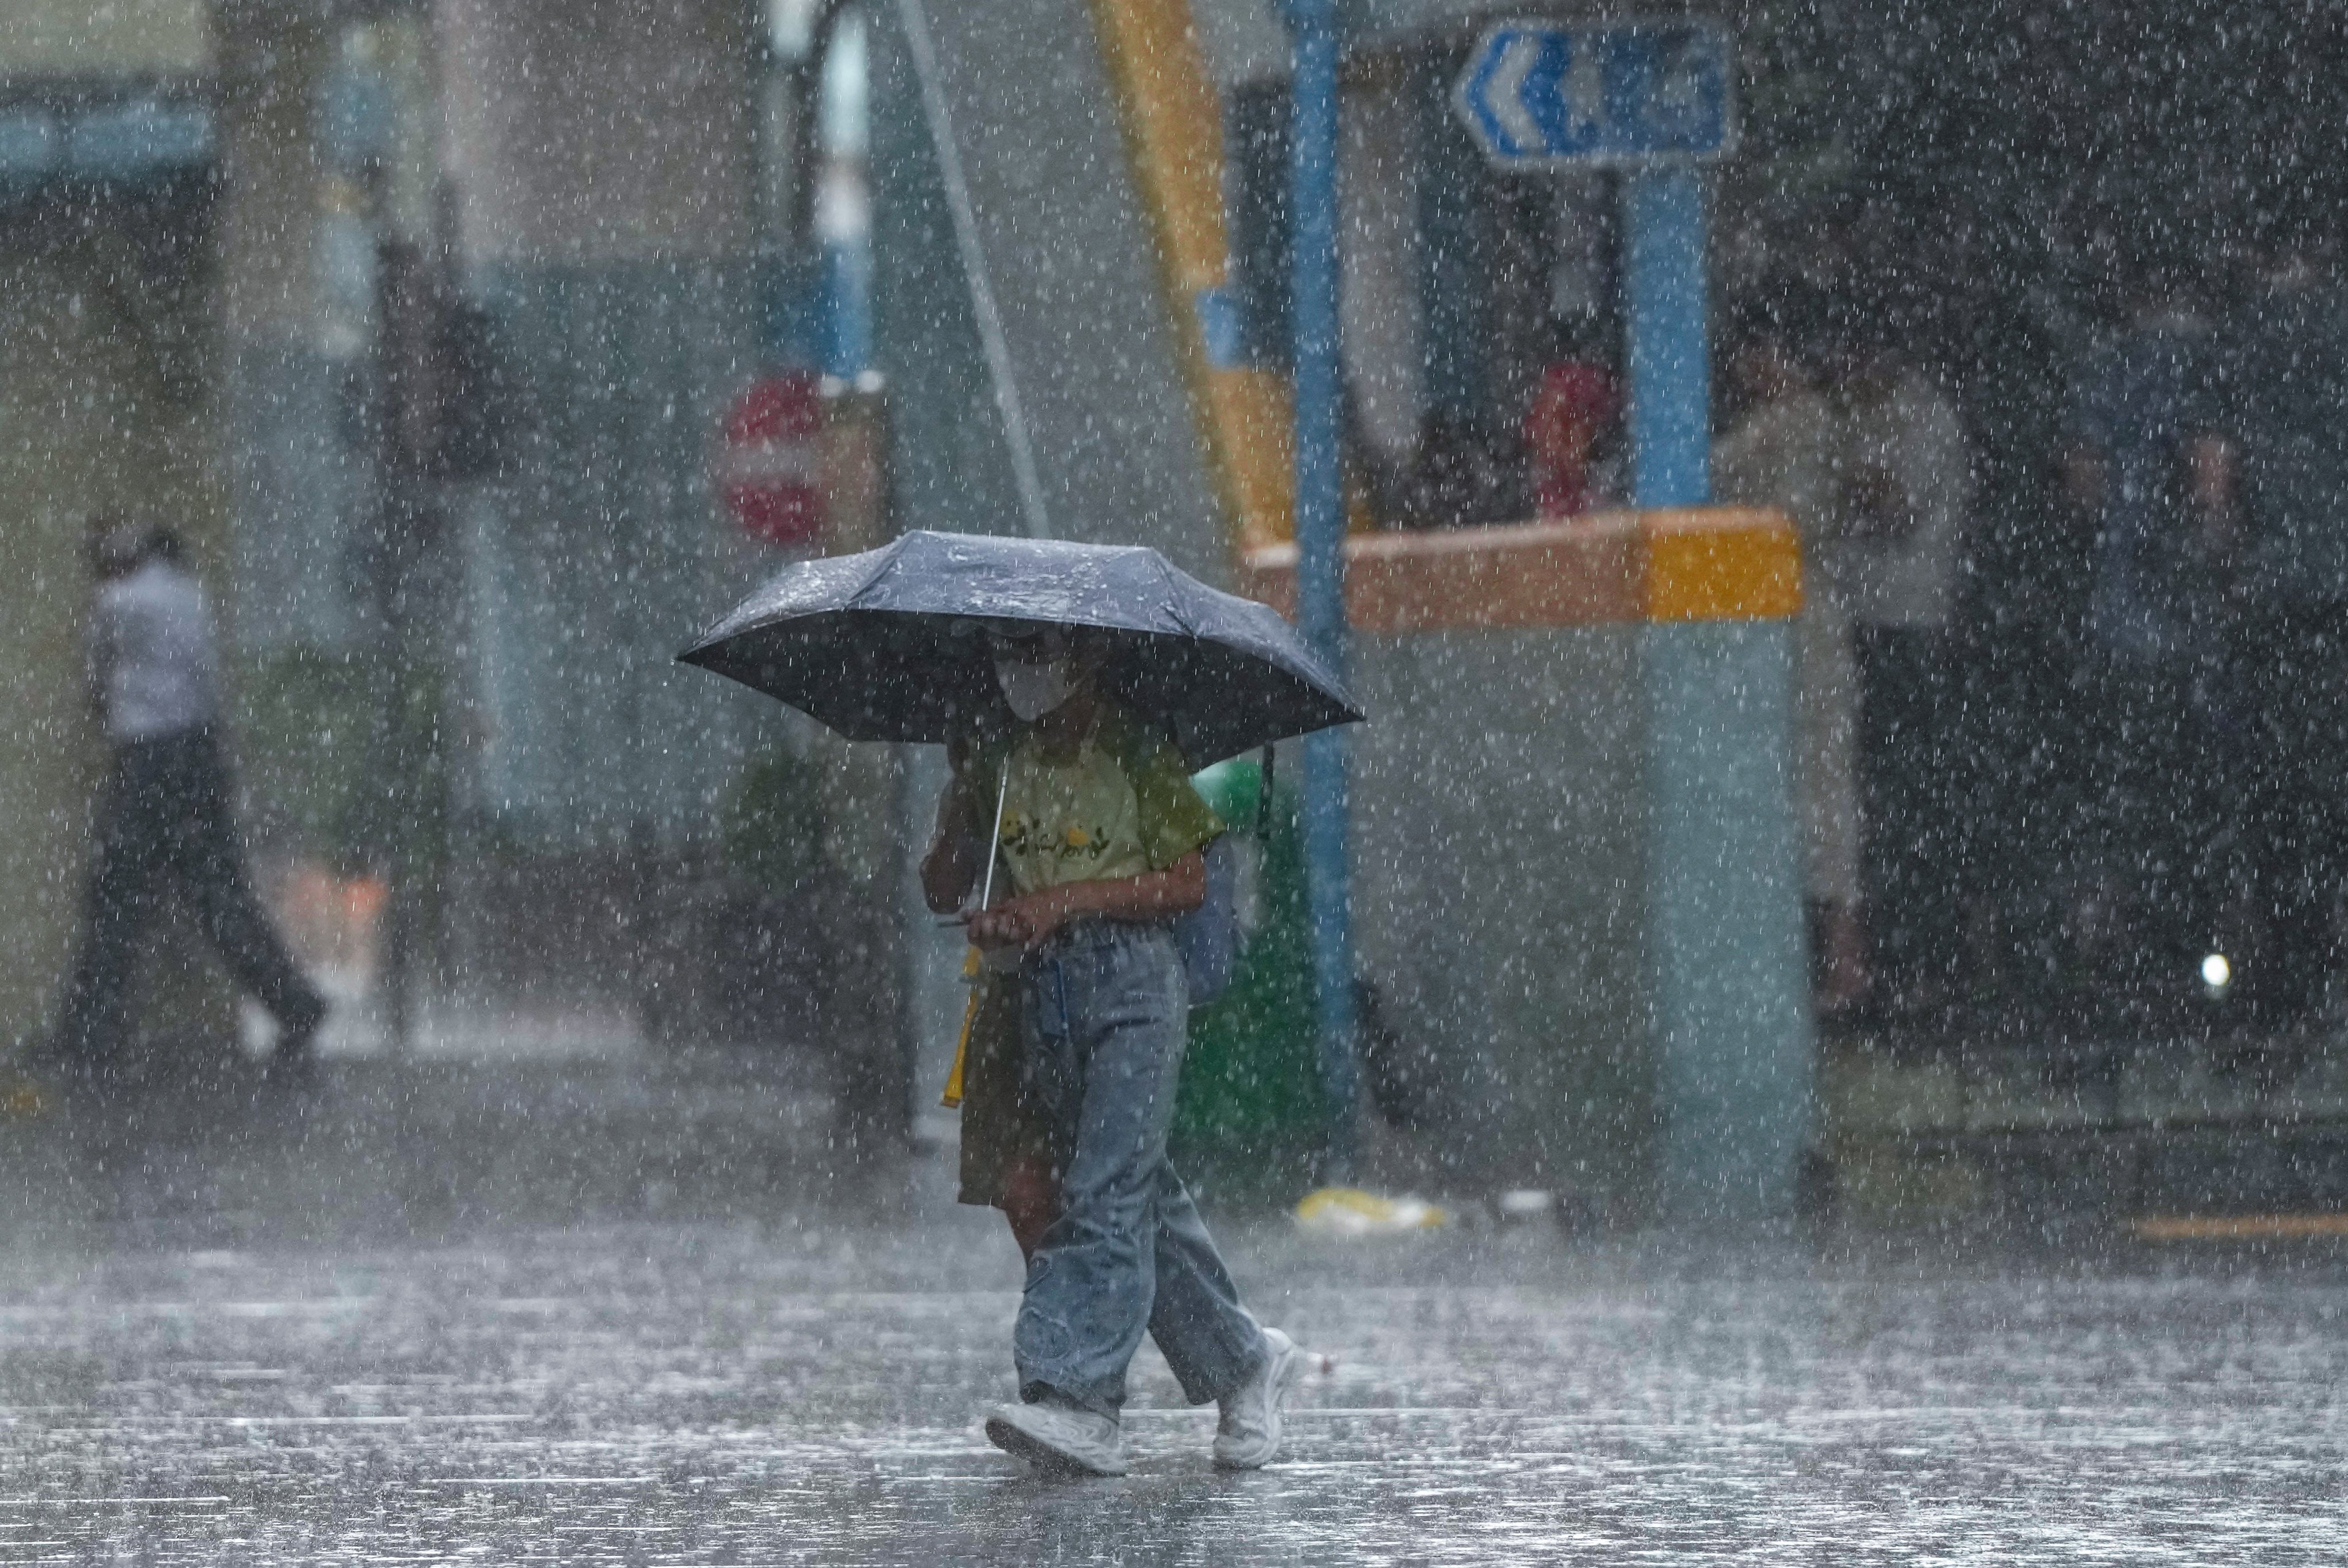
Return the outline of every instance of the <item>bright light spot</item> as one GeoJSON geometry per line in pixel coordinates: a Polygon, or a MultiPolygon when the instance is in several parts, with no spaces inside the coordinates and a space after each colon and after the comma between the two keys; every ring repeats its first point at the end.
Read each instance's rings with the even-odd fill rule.
{"type": "Polygon", "coordinates": [[[2200,965],[2200,975],[2206,986],[2213,991],[2223,991],[2231,982],[2231,969],[2230,961],[2222,953],[2210,953],[2203,958],[2200,965]]]}

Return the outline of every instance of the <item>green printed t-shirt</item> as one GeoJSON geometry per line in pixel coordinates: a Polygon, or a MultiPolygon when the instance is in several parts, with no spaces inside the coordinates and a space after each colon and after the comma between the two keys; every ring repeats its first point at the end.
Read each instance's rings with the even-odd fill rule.
{"type": "MultiPolygon", "coordinates": [[[[1032,725],[1015,735],[1009,743],[999,846],[1014,891],[1022,896],[1073,882],[1117,880],[1168,868],[1222,834],[1225,826],[1191,784],[1179,753],[1169,742],[1116,706],[1106,704],[1091,735],[1067,755],[1051,754],[1032,725]]],[[[994,815],[1006,753],[999,745],[975,760],[953,782],[968,820],[985,824],[994,815]]]]}

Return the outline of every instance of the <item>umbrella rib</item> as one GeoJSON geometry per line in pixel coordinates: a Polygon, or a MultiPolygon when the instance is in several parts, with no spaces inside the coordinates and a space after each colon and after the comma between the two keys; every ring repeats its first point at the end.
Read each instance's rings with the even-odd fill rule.
{"type": "Polygon", "coordinates": [[[869,553],[874,558],[870,569],[856,589],[842,600],[841,609],[850,610],[862,608],[865,598],[877,585],[880,579],[896,564],[898,555],[909,533],[869,553]]]}
{"type": "Polygon", "coordinates": [[[1180,573],[1159,553],[1153,551],[1154,562],[1165,581],[1168,591],[1168,603],[1175,620],[1194,641],[1200,635],[1195,621],[1187,612],[1181,589],[1180,573]]]}

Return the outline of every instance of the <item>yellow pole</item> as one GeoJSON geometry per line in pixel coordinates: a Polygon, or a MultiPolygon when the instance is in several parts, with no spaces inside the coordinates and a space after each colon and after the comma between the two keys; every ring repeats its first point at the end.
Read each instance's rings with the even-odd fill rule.
{"type": "Polygon", "coordinates": [[[1228,305],[1228,244],[1223,214],[1223,155],[1220,98],[1208,74],[1187,0],[1090,0],[1096,32],[1118,108],[1126,148],[1152,232],[1195,417],[1239,548],[1249,550],[1288,540],[1293,534],[1292,392],[1284,373],[1232,363],[1207,329],[1208,319],[1228,305]]]}

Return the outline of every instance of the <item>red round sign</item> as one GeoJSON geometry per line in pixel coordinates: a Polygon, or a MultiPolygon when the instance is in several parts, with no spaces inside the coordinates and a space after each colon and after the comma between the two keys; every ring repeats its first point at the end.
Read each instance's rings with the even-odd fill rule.
{"type": "Polygon", "coordinates": [[[763,542],[780,546],[805,542],[819,532],[823,520],[819,442],[822,415],[817,376],[811,372],[792,371],[763,376],[744,391],[726,414],[715,478],[722,501],[746,532],[763,542]]]}

